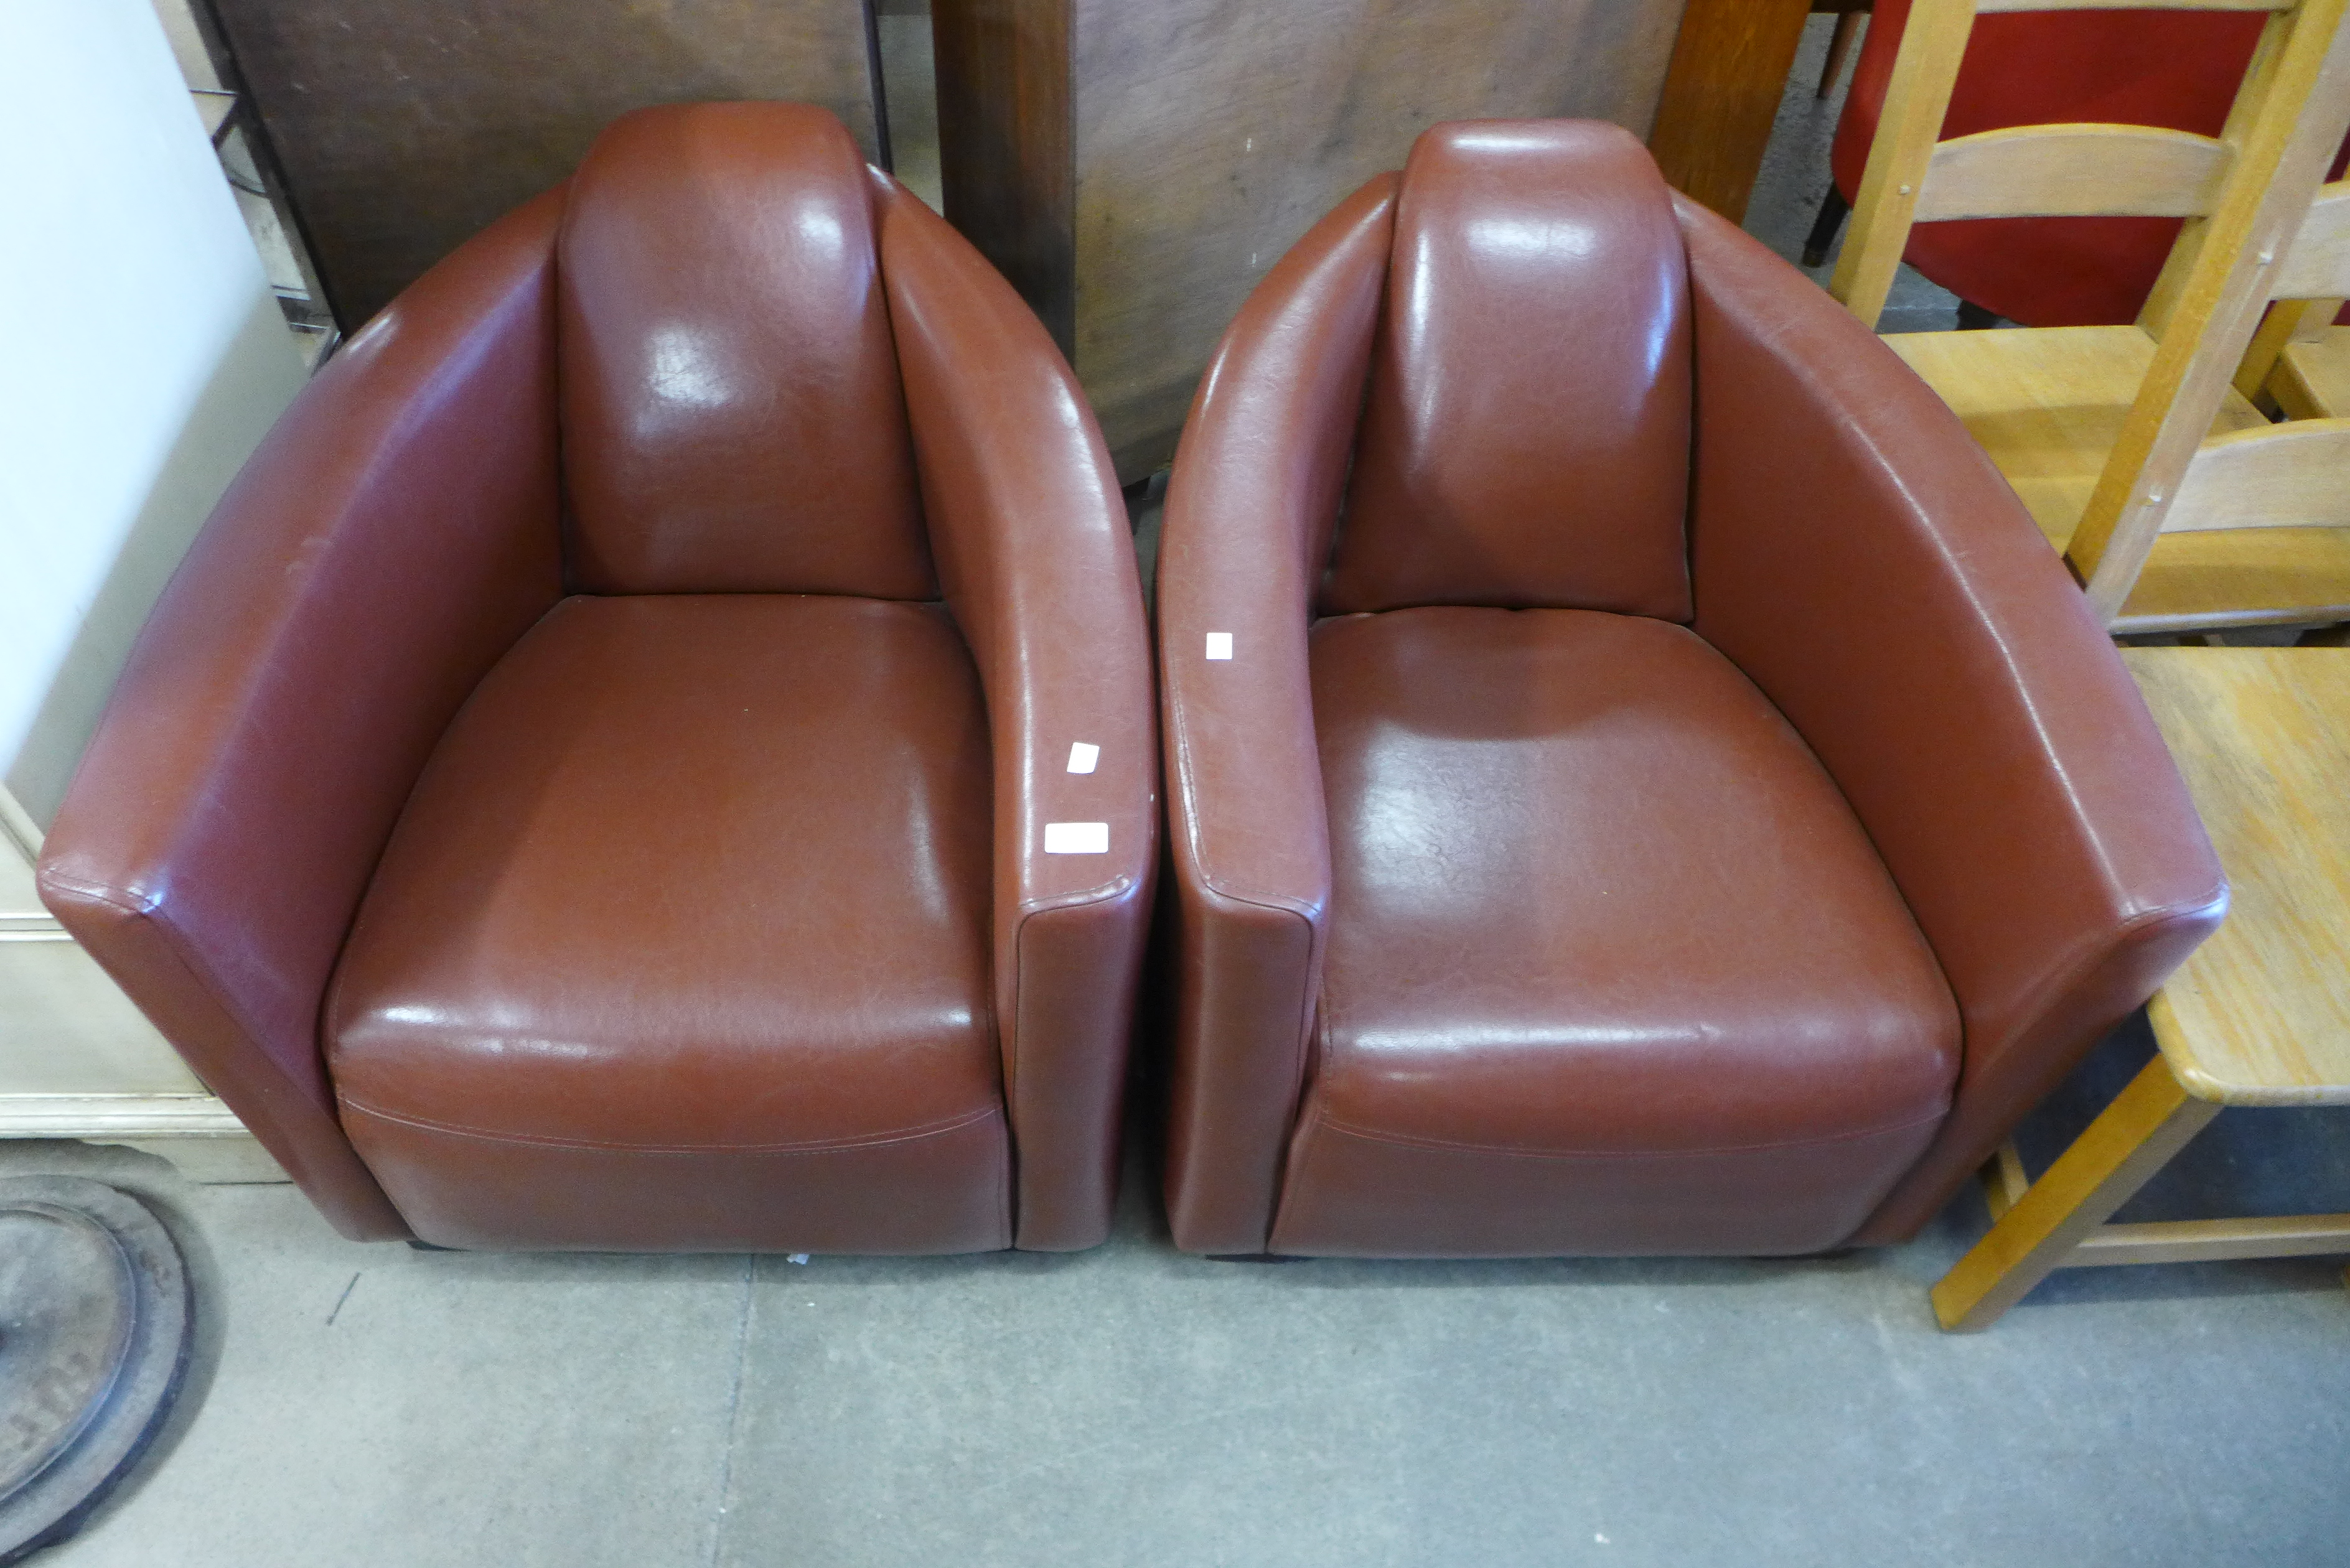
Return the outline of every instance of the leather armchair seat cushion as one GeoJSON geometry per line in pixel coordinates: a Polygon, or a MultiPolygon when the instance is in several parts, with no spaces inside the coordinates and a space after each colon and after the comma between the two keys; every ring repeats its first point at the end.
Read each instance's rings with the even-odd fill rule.
{"type": "Polygon", "coordinates": [[[990,746],[979,681],[962,639],[939,607],[846,597],[730,595],[567,598],[493,670],[439,744],[398,825],[358,919],[328,1004],[329,1064],[348,1135],[418,1237],[443,1245],[926,1253],[1009,1246],[1009,1153],[987,992],[991,848],[990,746]]]}
{"type": "Polygon", "coordinates": [[[1947,1111],[1959,1062],[1959,1020],[1952,996],[1912,917],[1838,789],[1785,720],[1738,669],[1685,628],[1649,618],[1582,610],[1424,607],[1324,621],[1310,641],[1313,705],[1329,815],[1332,890],[1317,1042],[1270,1246],[1284,1253],[1452,1256],[1812,1251],[1846,1240],[1921,1152],[1947,1111]]]}

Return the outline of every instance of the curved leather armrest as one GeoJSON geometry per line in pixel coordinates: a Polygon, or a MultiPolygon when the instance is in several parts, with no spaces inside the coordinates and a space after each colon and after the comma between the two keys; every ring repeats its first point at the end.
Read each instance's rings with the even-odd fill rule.
{"type": "Polygon", "coordinates": [[[1176,898],[1173,1060],[1166,1193],[1174,1241],[1186,1251],[1253,1254],[1265,1249],[1314,1025],[1331,877],[1326,811],[1312,711],[1306,639],[1354,442],[1393,232],[1397,175],[1373,179],[1320,222],[1264,277],[1228,331],[1198,393],[1179,448],[1166,504],[1157,583],[1161,691],[1176,898]],[[1230,638],[1230,659],[1207,659],[1209,636],[1230,638]]]}
{"type": "Polygon", "coordinates": [[[343,1136],[317,1042],[321,998],[380,849],[433,744],[483,674],[559,596],[551,250],[563,201],[557,191],[519,208],[442,263],[351,340],[300,395],[224,496],[142,630],[46,846],[39,885],[48,906],[348,1238],[403,1237],[408,1230],[343,1136]]]}
{"type": "Polygon", "coordinates": [[[1869,332],[1754,240],[1677,195],[1690,260],[1698,368],[1693,534],[1696,629],[1758,683],[1811,745],[1854,807],[1936,954],[1962,1012],[1964,1056],[1955,1102],[1934,1143],[1853,1240],[1865,1245],[1904,1238],[1920,1226],[2102,1034],[2144,1002],[2225,913],[2226,884],[2184,786],[2131,679],[2073,582],[1997,471],[1939,399],[1869,332]]]}
{"type": "Polygon", "coordinates": [[[1119,1115],[1157,858],[1156,749],[1146,628],[1130,535],[1101,435],[1073,377],[1035,315],[965,240],[894,181],[876,175],[880,254],[932,548],[948,603],[974,654],[987,702],[994,763],[994,982],[996,1014],[1018,1170],[1015,1246],[1034,1251],[1090,1247],[1107,1237],[1115,1189],[1119,1115]],[[1048,853],[1049,824],[1105,824],[1107,852],[1048,853]],[[1091,772],[1071,773],[1072,747],[1093,747],[1091,772]]]}

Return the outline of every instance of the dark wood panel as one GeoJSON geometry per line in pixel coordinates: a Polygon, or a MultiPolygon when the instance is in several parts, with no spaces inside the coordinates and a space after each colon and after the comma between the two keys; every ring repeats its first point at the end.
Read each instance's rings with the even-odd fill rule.
{"type": "Polygon", "coordinates": [[[1219,337],[1259,277],[1314,221],[1372,173],[1399,166],[1417,133],[1438,119],[1590,115],[1647,133],[1679,17],[1679,0],[939,0],[939,67],[949,213],[1064,336],[1124,476],[1135,478],[1170,455],[1195,384],[1219,337]],[[949,99],[963,91],[984,108],[975,125],[945,118],[949,99]],[[987,17],[983,49],[951,37],[987,17]]]}
{"type": "Polygon", "coordinates": [[[841,116],[871,159],[884,158],[869,11],[862,0],[210,0],[236,71],[260,115],[338,320],[353,329],[442,255],[511,207],[565,178],[603,125],[625,110],[656,102],[772,98],[819,103],[841,116]]]}
{"type": "Polygon", "coordinates": [[[1066,354],[1073,354],[1075,317],[1074,173],[1071,152],[1070,0],[932,0],[932,22],[945,215],[990,258],[1036,310],[1066,354]]]}
{"type": "Polygon", "coordinates": [[[1742,223],[1813,0],[1689,0],[1648,144],[1671,185],[1734,223],[1742,223]]]}

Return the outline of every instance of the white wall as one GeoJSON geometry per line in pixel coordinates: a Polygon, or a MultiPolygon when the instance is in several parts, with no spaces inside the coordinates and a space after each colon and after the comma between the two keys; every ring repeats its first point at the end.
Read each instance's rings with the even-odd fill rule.
{"type": "Polygon", "coordinates": [[[304,369],[149,0],[0,0],[0,61],[8,62],[11,134],[0,140],[0,777],[43,827],[50,821],[132,639],[187,544],[245,457],[302,383],[304,369]]]}

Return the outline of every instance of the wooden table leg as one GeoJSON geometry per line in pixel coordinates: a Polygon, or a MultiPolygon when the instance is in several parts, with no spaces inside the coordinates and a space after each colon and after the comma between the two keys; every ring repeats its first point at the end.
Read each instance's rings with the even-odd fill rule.
{"type": "Polygon", "coordinates": [[[1735,223],[1742,223],[1811,7],[1809,0],[1688,0],[1648,143],[1668,183],[1735,223]]]}
{"type": "Polygon", "coordinates": [[[1939,1321],[1946,1331],[1967,1332],[1986,1328],[2054,1270],[2218,1113],[2220,1106],[2188,1095],[2159,1054],[1934,1288],[1930,1295],[1939,1321]]]}

